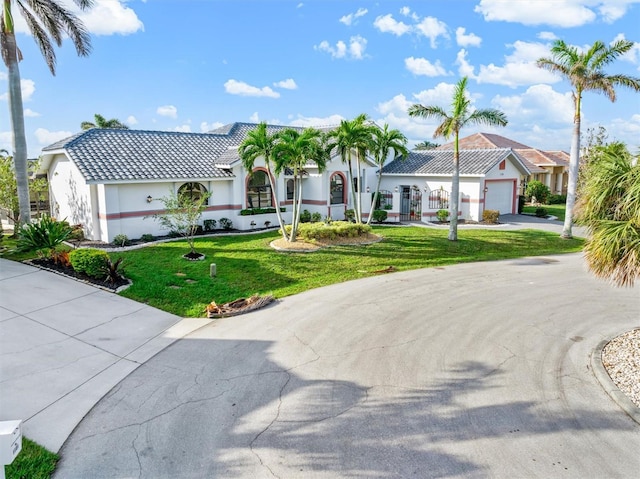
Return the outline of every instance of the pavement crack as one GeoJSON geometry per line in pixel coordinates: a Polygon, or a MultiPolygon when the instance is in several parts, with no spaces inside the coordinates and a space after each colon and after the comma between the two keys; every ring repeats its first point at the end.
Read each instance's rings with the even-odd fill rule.
{"type": "Polygon", "coordinates": [[[141,430],[140,426],[139,425],[138,430],[138,431],[135,437],[132,441],[132,447],[135,453],[138,465],[139,470],[138,473],[138,478],[141,478],[142,474],[142,466],[139,453],[135,444],[137,440],[139,437],[141,430]]]}
{"type": "Polygon", "coordinates": [[[77,337],[87,332],[97,328],[101,327],[110,323],[118,319],[127,317],[137,313],[145,309],[145,307],[142,307],[128,313],[112,317],[112,318],[83,330],[70,336],[77,339],[77,337]]]}

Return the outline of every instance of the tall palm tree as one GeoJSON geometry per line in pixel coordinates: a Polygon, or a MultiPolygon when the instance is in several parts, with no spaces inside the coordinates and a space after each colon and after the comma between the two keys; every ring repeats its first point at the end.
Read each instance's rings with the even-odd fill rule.
{"type": "Polygon", "coordinates": [[[572,238],[572,225],[579,169],[579,162],[582,94],[588,91],[604,94],[610,101],[615,102],[616,98],[615,87],[620,86],[630,88],[636,91],[640,91],[640,79],[625,75],[609,75],[602,69],[630,50],[635,43],[627,40],[619,40],[608,46],[598,40],[585,52],[579,51],[577,47],[567,45],[563,40],[556,40],[551,49],[551,58],[538,58],[537,65],[541,68],[559,74],[571,83],[573,89],[574,111],[574,125],[570,153],[570,160],[565,219],[563,228],[562,237],[567,238],[572,238]]]}
{"type": "Polygon", "coordinates": [[[288,236],[284,226],[284,222],[281,214],[277,191],[277,184],[274,184],[274,174],[272,168],[275,159],[273,153],[277,138],[274,134],[269,134],[266,122],[262,122],[253,130],[249,131],[246,137],[240,145],[238,149],[239,155],[246,171],[250,174],[253,170],[255,162],[259,157],[263,158],[267,170],[279,225],[284,240],[288,240],[288,236]]]}
{"type": "Polygon", "coordinates": [[[375,127],[372,145],[372,152],[375,162],[379,168],[377,184],[370,208],[370,212],[367,220],[367,224],[371,223],[374,208],[377,203],[381,181],[381,173],[390,152],[393,151],[393,158],[400,156],[404,159],[409,153],[406,147],[407,140],[406,136],[396,129],[389,130],[389,125],[385,124],[383,128],[375,127]]]}
{"type": "Polygon", "coordinates": [[[587,263],[596,276],[609,279],[618,286],[633,286],[634,280],[640,277],[640,155],[632,156],[623,143],[614,143],[598,148],[597,161],[590,162],[584,171],[584,177],[581,182],[579,199],[576,204],[576,221],[587,226],[590,234],[584,249],[587,263]]]}
{"type": "Polygon", "coordinates": [[[305,166],[309,161],[316,164],[320,172],[324,171],[330,150],[325,146],[324,137],[320,131],[313,128],[306,128],[301,132],[291,127],[278,132],[273,154],[276,164],[276,173],[281,173],[287,168],[292,170],[294,183],[292,225],[288,240],[295,243],[299,224],[302,201],[302,178],[305,170],[305,166]]]}
{"type": "Polygon", "coordinates": [[[452,101],[450,114],[438,106],[424,106],[420,104],[414,104],[407,110],[410,117],[434,118],[443,122],[435,129],[433,137],[443,136],[447,140],[454,135],[454,152],[451,199],[450,204],[450,226],[448,238],[451,241],[457,241],[457,228],[459,204],[459,133],[462,128],[469,125],[480,124],[495,126],[505,126],[508,122],[505,113],[495,109],[483,109],[471,111],[471,102],[466,93],[467,77],[463,77],[456,85],[452,101]]]}
{"type": "Polygon", "coordinates": [[[352,120],[342,120],[339,127],[328,133],[329,146],[336,150],[340,155],[343,163],[348,164],[348,175],[350,187],[352,195],[353,207],[355,211],[356,222],[362,223],[361,204],[361,162],[370,148],[374,129],[372,125],[368,122],[368,116],[365,114],[361,114],[352,120]],[[357,182],[357,195],[354,181],[352,153],[356,154],[357,182]]]}
{"type": "MultiPolygon", "coordinates": [[[[7,67],[8,83],[9,87],[8,96],[12,132],[14,165],[16,174],[20,212],[20,223],[30,223],[30,209],[27,168],[27,153],[22,96],[18,62],[23,59],[17,44],[15,34],[15,27],[12,11],[12,5],[16,5],[19,13],[23,16],[52,74],[55,75],[56,57],[52,42],[61,47],[64,34],[68,35],[75,47],[78,55],[85,56],[90,53],[90,37],[83,24],[75,15],[65,8],[60,0],[3,0],[3,8],[0,14],[0,43],[3,61],[7,67]]],[[[73,0],[83,11],[93,5],[93,0],[73,0]]]]}
{"type": "Polygon", "coordinates": [[[421,151],[434,149],[440,146],[438,143],[435,143],[428,140],[415,144],[414,150],[416,150],[421,151]]]}
{"type": "Polygon", "coordinates": [[[87,121],[81,122],[81,130],[87,130],[93,128],[121,129],[129,129],[129,127],[121,122],[117,119],[113,118],[108,120],[100,114],[94,114],[95,123],[87,121]]]}

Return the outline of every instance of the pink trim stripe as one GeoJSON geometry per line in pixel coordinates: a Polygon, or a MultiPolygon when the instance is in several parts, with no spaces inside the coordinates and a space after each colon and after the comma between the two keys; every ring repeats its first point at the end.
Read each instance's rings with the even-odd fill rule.
{"type": "MultiPolygon", "coordinates": [[[[145,217],[163,213],[166,210],[160,209],[155,210],[135,211],[104,214],[106,213],[99,213],[98,218],[102,220],[112,220],[145,217]]],[[[216,205],[207,207],[205,211],[241,210],[241,205],[216,205]]]]}

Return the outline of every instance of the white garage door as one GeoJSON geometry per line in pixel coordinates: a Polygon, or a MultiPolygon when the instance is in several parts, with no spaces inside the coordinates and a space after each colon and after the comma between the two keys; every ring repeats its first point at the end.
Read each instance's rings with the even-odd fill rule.
{"type": "Polygon", "coordinates": [[[487,182],[486,186],[488,190],[485,197],[485,209],[494,210],[498,210],[502,214],[508,214],[513,213],[514,191],[513,192],[514,184],[512,181],[497,181],[495,182],[487,182]]]}

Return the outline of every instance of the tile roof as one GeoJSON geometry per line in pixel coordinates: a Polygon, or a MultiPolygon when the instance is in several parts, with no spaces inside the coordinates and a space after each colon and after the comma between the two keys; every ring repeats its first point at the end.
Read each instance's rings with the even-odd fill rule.
{"type": "MultiPolygon", "coordinates": [[[[453,170],[453,150],[432,149],[428,150],[411,151],[405,160],[398,159],[394,160],[385,166],[382,171],[383,174],[424,175],[451,175],[453,170]]],[[[519,159],[510,148],[489,148],[485,149],[478,149],[460,150],[460,175],[481,175],[486,173],[493,167],[508,156],[512,155],[517,159],[519,159]]],[[[523,173],[529,173],[525,171],[523,164],[523,173]]]]}
{"type": "Polygon", "coordinates": [[[101,182],[149,180],[222,178],[235,176],[229,171],[214,167],[214,159],[228,148],[225,136],[177,132],[107,129],[93,128],[43,148],[43,154],[63,149],[78,168],[87,182],[101,182]]]}

